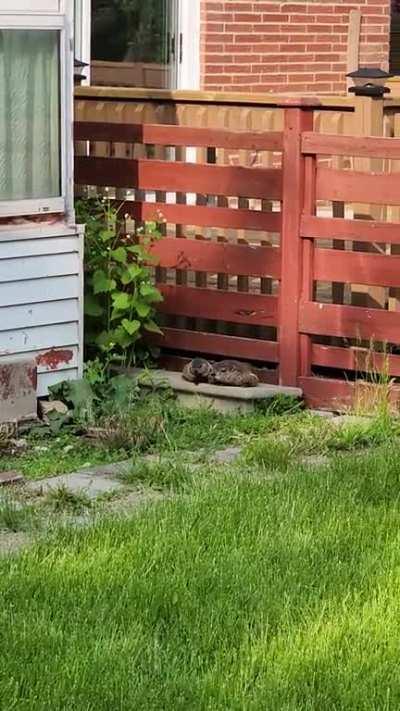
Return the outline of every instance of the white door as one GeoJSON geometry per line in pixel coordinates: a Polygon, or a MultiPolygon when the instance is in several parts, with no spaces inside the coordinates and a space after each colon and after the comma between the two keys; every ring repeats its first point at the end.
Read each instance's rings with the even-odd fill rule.
{"type": "Polygon", "coordinates": [[[200,42],[200,0],[129,0],[123,4],[114,0],[75,0],[76,16],[76,56],[83,61],[91,60],[91,84],[176,89],[199,89],[200,42]]]}

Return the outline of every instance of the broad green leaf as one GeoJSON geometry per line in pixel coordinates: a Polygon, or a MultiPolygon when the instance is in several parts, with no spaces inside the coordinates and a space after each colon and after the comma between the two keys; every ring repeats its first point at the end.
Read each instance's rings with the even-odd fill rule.
{"type": "Polygon", "coordinates": [[[95,341],[98,346],[102,348],[109,346],[109,345],[112,340],[111,334],[107,331],[103,331],[96,337],[95,341]]]}
{"type": "Polygon", "coordinates": [[[105,229],[104,229],[99,232],[99,236],[102,242],[107,242],[114,238],[115,236],[115,232],[111,230],[105,229]]]}
{"type": "Polygon", "coordinates": [[[115,280],[109,278],[107,274],[103,270],[99,269],[94,272],[93,277],[93,288],[94,294],[105,293],[112,291],[116,288],[116,284],[115,280]]]}
{"type": "Polygon", "coordinates": [[[122,311],[129,309],[131,307],[132,299],[131,295],[124,292],[117,292],[112,295],[113,305],[115,309],[122,311]]]}
{"type": "Polygon", "coordinates": [[[124,271],[121,277],[121,282],[125,285],[129,284],[142,274],[142,268],[136,264],[130,264],[124,271]]]}
{"type": "Polygon", "coordinates": [[[125,330],[123,326],[119,326],[113,333],[113,339],[117,344],[123,348],[127,348],[132,345],[135,339],[125,330]]]}
{"type": "Polygon", "coordinates": [[[89,293],[85,295],[84,304],[84,311],[87,316],[98,317],[103,314],[104,310],[99,301],[95,297],[94,295],[89,293]]]}
{"type": "Polygon", "coordinates": [[[148,332],[155,333],[160,335],[164,335],[162,331],[156,323],[151,319],[150,319],[144,323],[143,326],[148,332]]]}
{"type": "Polygon", "coordinates": [[[151,306],[146,303],[134,300],[133,305],[137,313],[140,318],[147,318],[149,315],[151,311],[151,306]]]}
{"type": "Polygon", "coordinates": [[[125,319],[121,322],[123,327],[131,336],[137,333],[140,329],[141,325],[140,321],[136,320],[131,320],[125,319]]]}
{"type": "Polygon", "coordinates": [[[164,300],[160,292],[153,286],[149,284],[142,284],[140,288],[140,292],[143,297],[152,301],[153,302],[160,302],[164,300]]]}
{"type": "Polygon", "coordinates": [[[125,248],[121,246],[116,249],[111,251],[111,255],[113,259],[117,262],[121,264],[126,264],[127,260],[127,252],[125,248]]]}
{"type": "Polygon", "coordinates": [[[131,253],[136,255],[138,257],[143,260],[147,259],[149,255],[148,254],[146,250],[140,245],[134,245],[127,247],[127,251],[131,253]]]}

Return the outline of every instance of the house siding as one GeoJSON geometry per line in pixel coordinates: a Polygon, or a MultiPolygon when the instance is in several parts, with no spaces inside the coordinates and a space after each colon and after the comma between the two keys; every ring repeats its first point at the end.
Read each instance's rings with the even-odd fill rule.
{"type": "Polygon", "coordinates": [[[391,0],[366,0],[362,3],[329,2],[325,1],[280,3],[274,2],[239,0],[201,0],[201,49],[202,89],[209,90],[264,92],[314,94],[337,94],[346,92],[347,37],[350,11],[360,9],[362,16],[360,46],[360,65],[377,66],[387,69],[389,60],[391,0]]]}
{"type": "Polygon", "coordinates": [[[0,364],[23,358],[35,359],[38,371],[38,396],[47,395],[48,386],[66,379],[74,379],[80,376],[82,369],[83,290],[82,235],[61,226],[57,229],[29,230],[10,228],[0,234],[0,364]]]}

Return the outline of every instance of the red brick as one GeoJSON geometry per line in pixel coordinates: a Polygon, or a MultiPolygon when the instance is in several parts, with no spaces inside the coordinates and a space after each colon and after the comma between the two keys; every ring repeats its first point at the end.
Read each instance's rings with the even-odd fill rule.
{"type": "Polygon", "coordinates": [[[218,2],[214,0],[201,0],[202,35],[201,40],[201,56],[204,88],[238,90],[246,92],[296,92],[309,94],[346,92],[345,78],[349,11],[360,7],[363,17],[360,48],[360,64],[386,67],[388,63],[390,0],[356,0],[352,2],[328,1],[278,2],[255,0],[226,0],[218,2]]]}

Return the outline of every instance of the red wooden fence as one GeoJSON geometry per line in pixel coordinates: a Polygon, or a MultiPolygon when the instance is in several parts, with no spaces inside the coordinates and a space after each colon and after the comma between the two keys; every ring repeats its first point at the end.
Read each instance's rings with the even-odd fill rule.
{"type": "MultiPolygon", "coordinates": [[[[125,196],[124,212],[139,223],[163,214],[165,236],[155,247],[159,260],[156,279],[165,299],[160,307],[164,320],[164,336],[157,341],[168,353],[243,358],[268,369],[266,379],[286,385],[301,385],[310,404],[322,407],[340,407],[351,402],[355,373],[365,371],[366,341],[388,344],[390,374],[400,377],[400,355],[395,354],[400,342],[400,312],[387,310],[393,289],[400,289],[400,257],[391,254],[400,243],[400,224],[375,220],[347,219],[322,216],[317,206],[335,203],[400,205],[400,173],[374,174],[327,168],[325,156],[400,159],[400,139],[331,136],[313,133],[313,107],[304,105],[286,107],[284,132],[233,131],[163,125],[140,125],[82,122],[75,124],[76,141],[90,141],[89,155],[76,155],[76,184],[117,190],[115,197],[121,200],[121,190],[132,191],[125,196]],[[377,285],[387,287],[387,298],[384,308],[369,308],[343,303],[327,303],[318,296],[317,284],[321,283],[377,285]],[[207,148],[207,162],[183,162],[182,149],[207,148]],[[122,143],[131,146],[127,157],[113,157],[122,143]],[[146,147],[148,158],[134,158],[136,146],[146,147]],[[107,143],[111,157],[102,157],[98,147],[107,143]],[[365,244],[379,245],[379,252],[366,253],[365,244]],[[246,165],[237,165],[236,155],[247,156],[246,165]]],[[[374,365],[383,368],[385,357],[377,354],[374,365]]]]}

